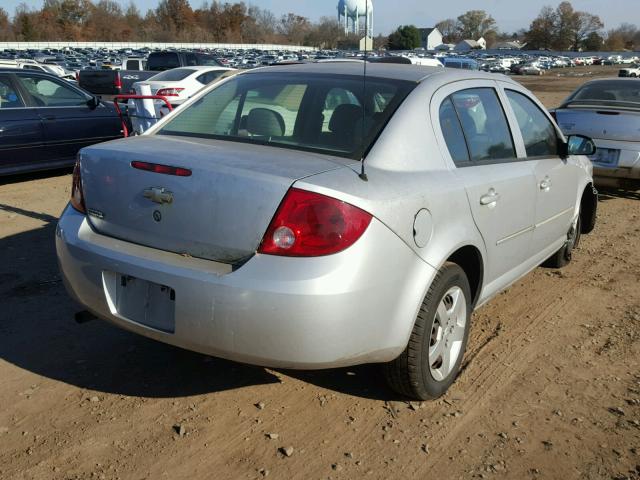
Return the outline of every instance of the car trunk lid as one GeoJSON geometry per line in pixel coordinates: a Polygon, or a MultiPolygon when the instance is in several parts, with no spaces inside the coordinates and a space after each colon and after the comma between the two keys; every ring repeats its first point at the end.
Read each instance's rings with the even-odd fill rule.
{"type": "Polygon", "coordinates": [[[124,140],[96,145],[83,150],[81,154],[82,181],[89,221],[99,233],[162,250],[228,263],[239,263],[254,254],[278,206],[291,185],[297,180],[344,166],[350,161],[307,152],[216,140],[165,136],[142,136],[124,140]],[[157,173],[132,167],[132,162],[177,167],[191,171],[190,176],[157,173]]]}
{"type": "Polygon", "coordinates": [[[589,108],[570,108],[560,109],[555,112],[558,124],[564,133],[568,135],[583,135],[595,139],[636,142],[640,140],[640,110],[620,110],[603,107],[589,108]]]}

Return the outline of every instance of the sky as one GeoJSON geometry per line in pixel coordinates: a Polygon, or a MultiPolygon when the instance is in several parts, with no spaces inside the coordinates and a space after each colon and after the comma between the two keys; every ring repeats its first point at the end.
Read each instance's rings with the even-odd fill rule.
{"type": "MultiPolygon", "coordinates": [[[[485,10],[495,18],[501,31],[511,32],[528,27],[532,19],[536,17],[542,7],[548,5],[557,6],[561,0],[484,0],[480,1],[462,0],[430,1],[426,0],[373,0],[374,10],[374,33],[388,34],[400,25],[413,24],[419,27],[429,27],[443,19],[456,17],[467,10],[478,9],[485,10]]],[[[640,8],[637,0],[572,0],[572,4],[576,10],[586,11],[600,16],[605,23],[605,29],[616,27],[623,22],[640,23],[640,8]]],[[[248,4],[252,4],[272,10],[277,16],[291,12],[316,20],[323,16],[337,16],[337,0],[299,0],[295,2],[291,0],[244,0],[248,4]]],[[[12,15],[16,6],[22,1],[31,7],[40,8],[43,0],[1,0],[0,5],[12,15]]],[[[155,8],[158,0],[136,0],[134,2],[143,13],[150,8],[155,8]]],[[[197,9],[204,0],[190,0],[191,6],[197,9]]],[[[116,0],[123,4],[127,4],[129,0],[116,0]]],[[[235,0],[228,0],[230,4],[235,0]]]]}

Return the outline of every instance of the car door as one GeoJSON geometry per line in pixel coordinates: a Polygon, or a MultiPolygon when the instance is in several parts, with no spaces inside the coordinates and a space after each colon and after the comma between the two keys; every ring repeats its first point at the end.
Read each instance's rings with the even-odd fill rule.
{"type": "Polygon", "coordinates": [[[100,105],[96,108],[90,108],[88,104],[91,96],[61,80],[49,75],[44,75],[21,73],[16,76],[26,93],[37,106],[37,112],[43,124],[44,132],[44,140],[49,156],[55,160],[73,160],[80,148],[117,137],[119,133],[117,118],[112,110],[100,105]]]}
{"type": "Polygon", "coordinates": [[[579,168],[567,159],[562,159],[559,154],[560,135],[552,121],[539,104],[524,91],[518,91],[510,86],[505,88],[504,92],[518,125],[519,132],[522,137],[527,157],[531,162],[536,182],[536,191],[535,228],[532,240],[532,250],[535,255],[550,249],[554,250],[560,240],[565,239],[575,217],[579,168]]]}
{"type": "Polygon", "coordinates": [[[35,108],[29,105],[17,87],[12,74],[0,74],[0,172],[8,173],[25,169],[30,165],[45,162],[48,158],[43,147],[43,126],[35,108]]]}
{"type": "Polygon", "coordinates": [[[485,291],[489,295],[503,288],[527,271],[532,237],[535,208],[535,184],[531,164],[519,157],[494,81],[465,81],[450,85],[439,90],[432,100],[432,118],[446,146],[445,158],[450,157],[456,176],[465,188],[473,218],[485,242],[487,257],[485,273],[485,291]]]}

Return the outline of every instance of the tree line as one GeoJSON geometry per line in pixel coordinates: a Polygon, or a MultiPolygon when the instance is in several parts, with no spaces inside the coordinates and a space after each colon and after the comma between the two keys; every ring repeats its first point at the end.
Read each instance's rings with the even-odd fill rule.
{"type": "MultiPolygon", "coordinates": [[[[317,21],[293,13],[277,16],[269,10],[239,2],[234,3],[213,1],[193,10],[188,0],[160,0],[157,7],[149,10],[143,15],[132,1],[124,8],[115,0],[44,0],[41,9],[30,9],[24,2],[17,7],[12,17],[0,6],[0,41],[93,41],[271,43],[313,46],[321,48],[357,48],[359,39],[354,35],[346,35],[335,17],[323,17],[317,21]]],[[[626,23],[607,31],[601,18],[588,12],[575,10],[569,1],[563,1],[556,8],[544,7],[528,28],[515,32],[502,32],[494,18],[484,10],[470,10],[457,17],[440,21],[436,25],[443,35],[445,43],[456,43],[462,40],[484,37],[489,48],[500,42],[518,40],[529,49],[615,51],[640,49],[640,30],[636,25],[626,23]]],[[[421,47],[420,31],[413,24],[400,27],[388,36],[380,35],[374,39],[374,47],[406,50],[421,47]]]]}
{"type": "MultiPolygon", "coordinates": [[[[435,24],[443,35],[444,43],[455,44],[465,39],[478,40],[481,36],[486,40],[488,49],[501,42],[518,40],[528,49],[535,50],[544,49],[562,51],[616,51],[640,49],[640,29],[633,24],[625,23],[616,28],[605,31],[605,25],[599,16],[587,12],[575,10],[569,1],[563,1],[555,8],[549,6],[542,8],[539,14],[531,23],[529,28],[510,33],[500,31],[494,18],[484,10],[470,10],[457,17],[443,20],[435,24]]],[[[413,24],[400,27],[389,36],[388,45],[390,49],[407,50],[419,47],[421,42],[419,30],[413,24]]]]}
{"type": "Polygon", "coordinates": [[[149,10],[143,16],[132,0],[124,9],[116,0],[44,0],[41,9],[31,9],[23,2],[16,9],[12,19],[0,6],[0,41],[106,41],[159,42],[270,43],[316,46],[323,48],[335,48],[347,44],[357,45],[358,39],[344,34],[344,30],[334,18],[324,17],[315,23],[305,17],[291,13],[278,17],[268,10],[241,2],[232,3],[206,2],[199,8],[193,9],[187,0],[160,0],[157,7],[149,10]]]}

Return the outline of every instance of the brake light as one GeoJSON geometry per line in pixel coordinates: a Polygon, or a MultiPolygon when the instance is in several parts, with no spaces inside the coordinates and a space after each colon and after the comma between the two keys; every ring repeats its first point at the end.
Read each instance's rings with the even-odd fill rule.
{"type": "Polygon", "coordinates": [[[120,74],[118,71],[116,71],[114,79],[114,88],[119,90],[122,89],[122,82],[120,74]]]}
{"type": "Polygon", "coordinates": [[[72,178],[72,183],[71,196],[70,203],[72,207],[81,213],[86,213],[85,203],[82,185],[80,169],[80,162],[79,158],[78,158],[74,167],[72,178]]]}
{"type": "Polygon", "coordinates": [[[292,188],[287,193],[270,224],[258,249],[258,253],[283,256],[300,257],[314,257],[334,254],[346,249],[356,242],[368,228],[372,218],[370,214],[354,206],[334,198],[308,191],[292,188]]]}
{"type": "Polygon", "coordinates": [[[192,175],[192,171],[181,167],[176,167],[159,164],[137,161],[132,161],[131,164],[132,167],[138,169],[155,173],[179,176],[183,177],[187,177],[192,175]]]}
{"type": "Polygon", "coordinates": [[[162,88],[164,89],[159,89],[156,94],[156,95],[168,97],[166,96],[179,96],[179,93],[185,89],[183,88],[162,88]]]}

